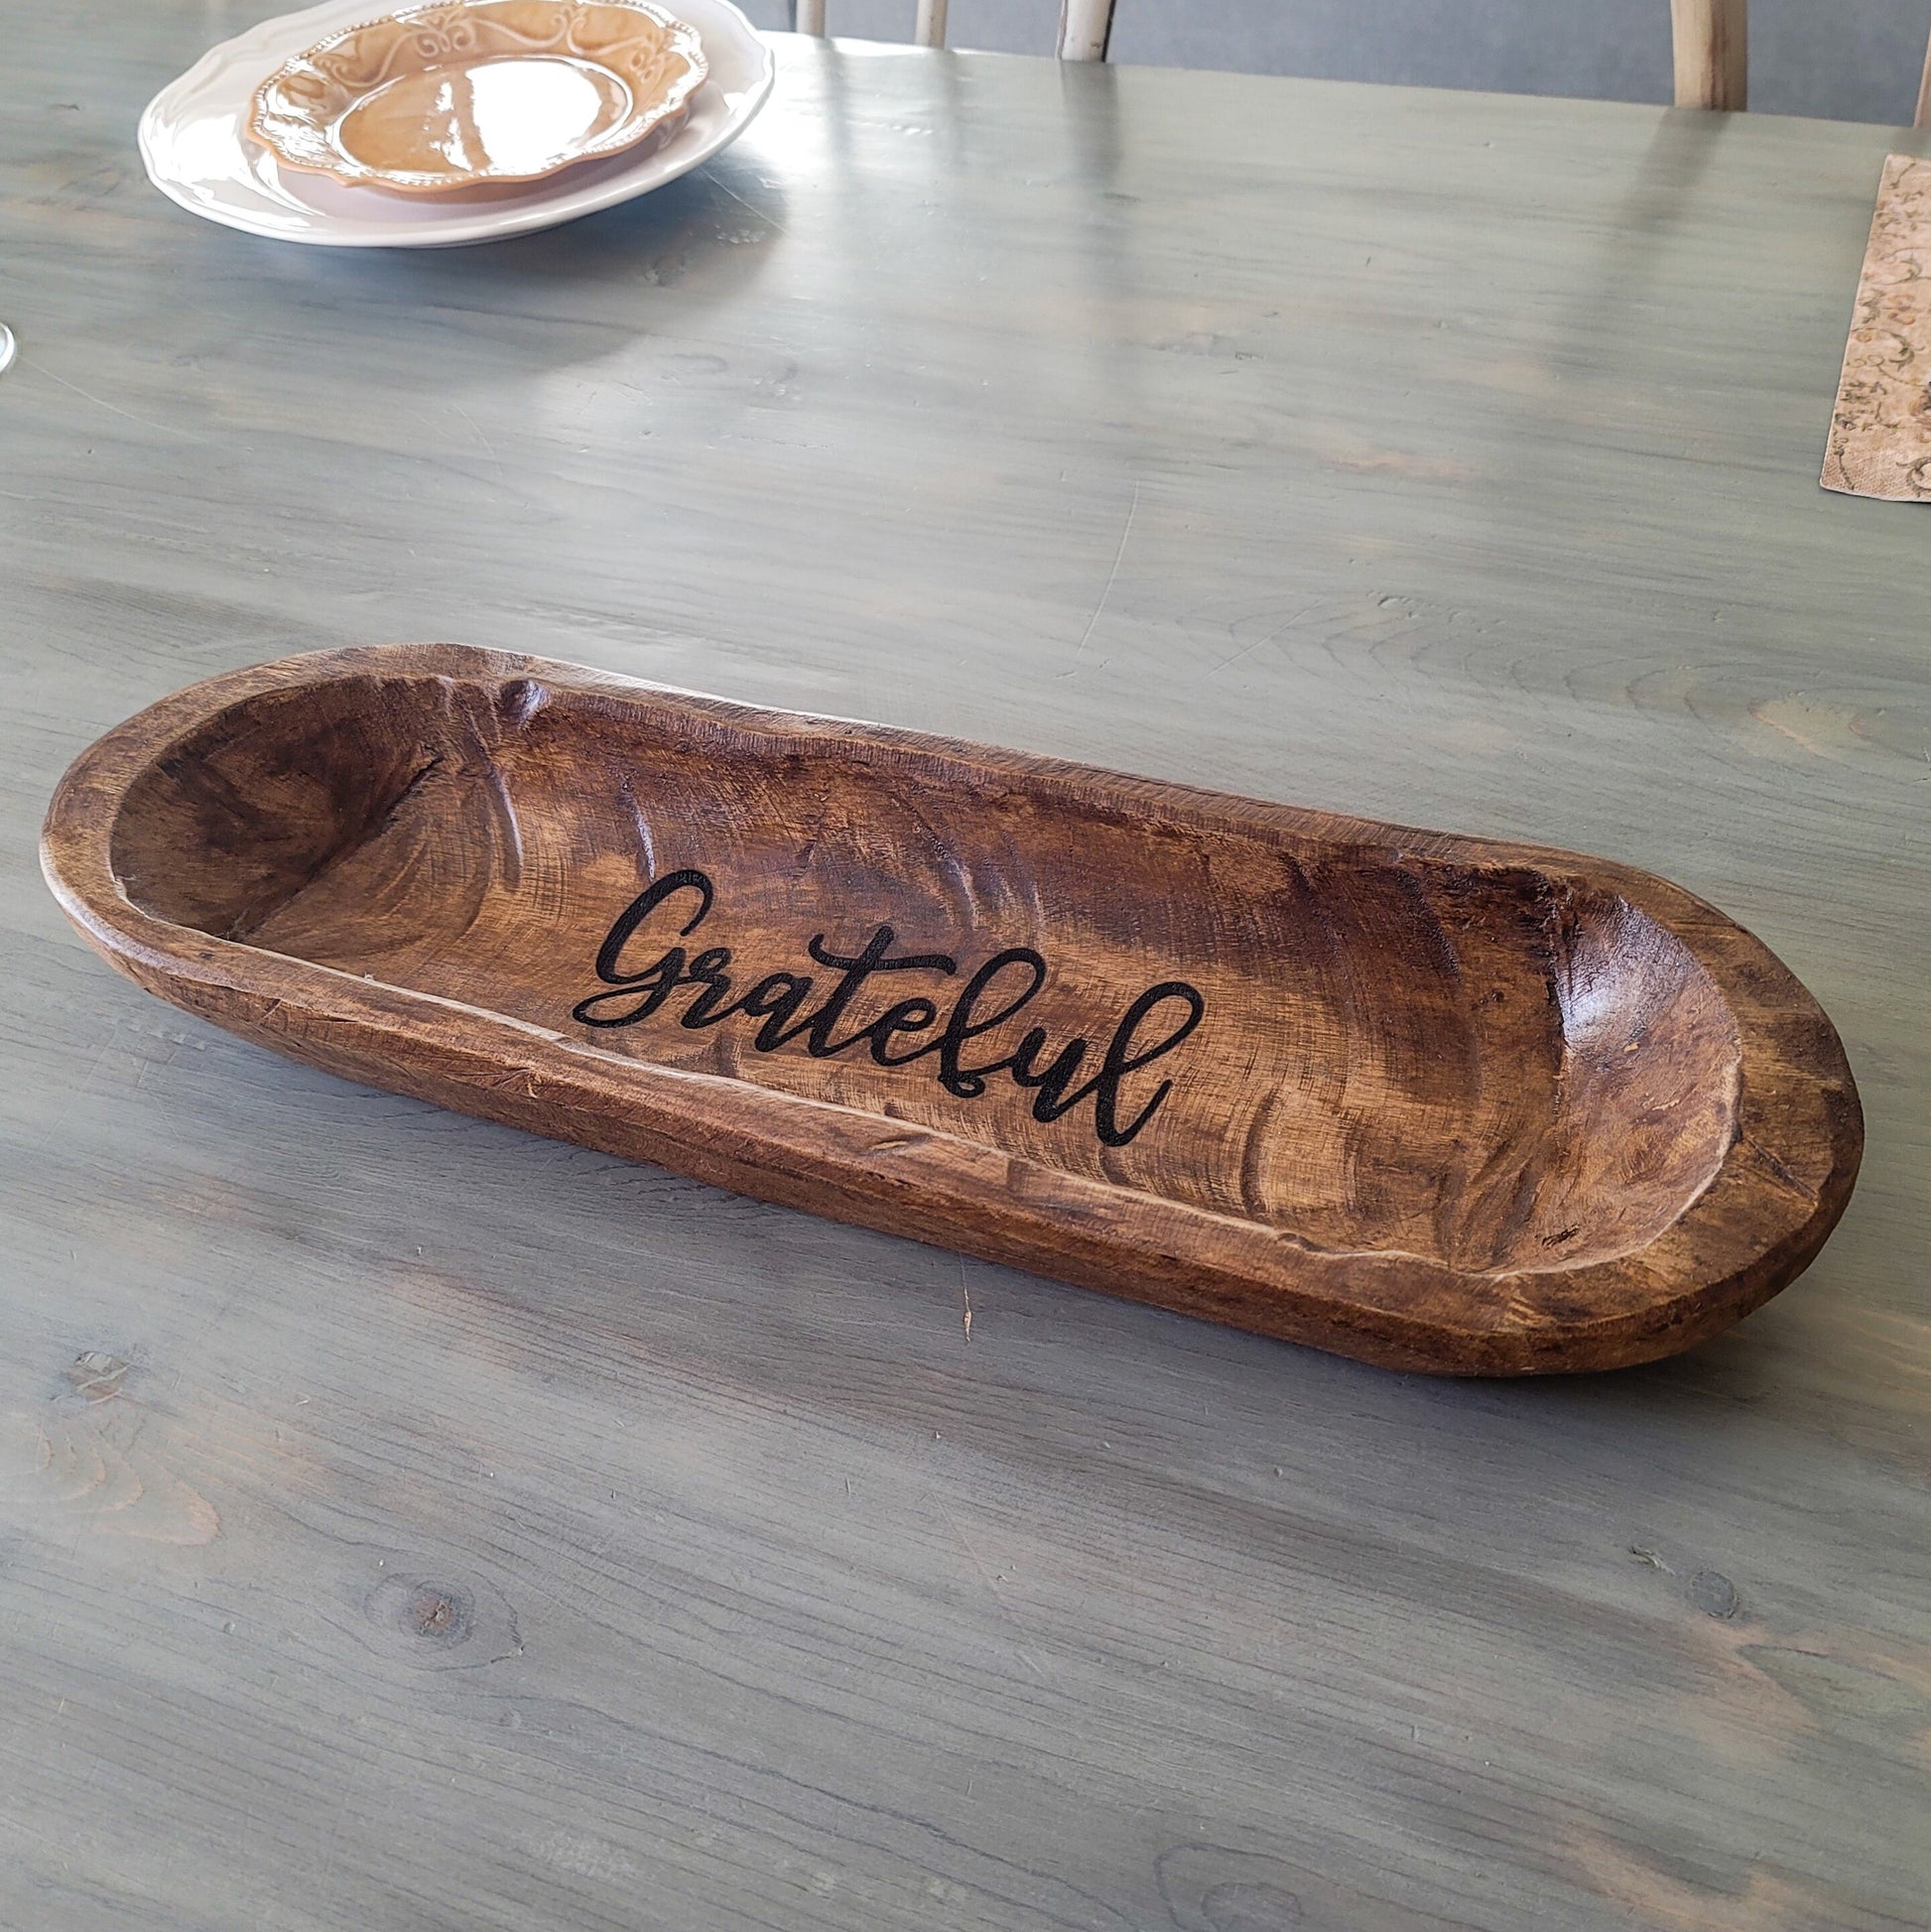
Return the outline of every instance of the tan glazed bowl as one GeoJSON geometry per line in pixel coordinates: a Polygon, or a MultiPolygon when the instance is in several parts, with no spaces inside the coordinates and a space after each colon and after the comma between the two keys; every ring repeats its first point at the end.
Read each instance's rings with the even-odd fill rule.
{"type": "Polygon", "coordinates": [[[287,167],[406,193],[429,193],[538,180],[576,164],[668,138],[683,121],[708,70],[697,30],[642,0],[472,0],[410,10],[334,34],[287,62],[263,82],[252,101],[249,131],[287,167]]]}

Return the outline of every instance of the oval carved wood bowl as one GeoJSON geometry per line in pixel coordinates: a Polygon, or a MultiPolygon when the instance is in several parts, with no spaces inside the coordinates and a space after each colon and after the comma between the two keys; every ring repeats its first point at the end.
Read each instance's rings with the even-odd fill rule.
{"type": "Polygon", "coordinates": [[[640,0],[460,0],[409,10],[336,33],[287,62],[256,89],[248,131],[288,167],[405,193],[440,193],[540,179],[569,166],[669,137],[683,121],[708,70],[697,29],[640,0]]]}
{"type": "Polygon", "coordinates": [[[1759,942],[1690,894],[1641,872],[1558,852],[1356,822],[876,727],[754,709],[542,660],[428,644],[316,654],[218,678],[147,709],[80,756],[51,805],[42,861],[68,915],[114,966],[186,1009],[323,1069],[791,1205],[1403,1369],[1505,1374],[1601,1368],[1662,1356],[1718,1332],[1789,1282],[1817,1252],[1850,1197],[1863,1141],[1858,1097],[1836,1033],[1815,1000],[1759,942]]]}

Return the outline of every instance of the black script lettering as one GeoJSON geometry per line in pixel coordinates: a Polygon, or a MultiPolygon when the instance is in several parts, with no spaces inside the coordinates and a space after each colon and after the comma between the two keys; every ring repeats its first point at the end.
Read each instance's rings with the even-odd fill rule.
{"type": "Polygon", "coordinates": [[[711,948],[700,953],[685,969],[683,983],[706,988],[690,1004],[680,1022],[685,1029],[695,1030],[721,1022],[735,1009],[721,1003],[729,998],[731,982],[725,970],[733,958],[728,948],[711,948]]]}
{"type": "Polygon", "coordinates": [[[872,1026],[859,1029],[842,1040],[835,1040],[832,1033],[867,977],[874,972],[924,968],[950,975],[957,971],[957,962],[948,954],[909,955],[896,959],[887,957],[897,935],[889,925],[880,925],[859,955],[846,957],[830,952],[824,934],[814,935],[807,948],[815,962],[841,971],[843,976],[815,1015],[799,1029],[807,1034],[807,1051],[815,1058],[832,1058],[872,1035],[872,1026]]]}
{"type": "Polygon", "coordinates": [[[679,935],[688,938],[708,914],[715,896],[711,880],[704,872],[689,868],[664,875],[636,897],[612,925],[593,963],[597,977],[616,990],[590,995],[573,1010],[574,1019],[593,1027],[627,1026],[651,1016],[684,979],[685,950],[674,947],[642,973],[625,975],[620,966],[623,950],[645,919],[674,894],[692,889],[702,895],[699,906],[679,935]],[[638,1004],[625,1012],[607,1013],[600,1010],[605,1004],[639,994],[638,1004]]]}
{"type": "Polygon", "coordinates": [[[1119,1084],[1124,1077],[1175,1050],[1195,1031],[1204,1016],[1205,1002],[1199,991],[1186,982],[1168,981],[1153,986],[1139,996],[1122,1017],[1107,1048],[1098,1075],[1059,1102],[1051,1117],[1034,1108],[1036,1118],[1056,1117],[1090,1095],[1094,1098],[1096,1135],[1105,1146],[1123,1146],[1133,1139],[1170,1093],[1173,1082],[1164,1080],[1133,1119],[1123,1127],[1118,1122],[1119,1084]],[[1141,1022],[1160,1004],[1176,998],[1186,1003],[1188,1013],[1164,1039],[1134,1052],[1133,1039],[1141,1022]]]}
{"type": "Polygon", "coordinates": [[[806,1011],[818,982],[812,975],[783,970],[768,972],[732,1001],[731,948],[710,946],[692,957],[677,944],[641,971],[625,971],[622,955],[646,920],[677,893],[695,892],[700,902],[677,937],[687,940],[709,915],[716,895],[708,875],[693,868],[671,872],[638,895],[617,917],[596,956],[595,972],[609,990],[591,994],[574,1008],[574,1017],[589,1027],[623,1027],[650,1018],[682,986],[698,990],[678,1021],[684,1029],[703,1030],[740,1014],[761,1022],[751,1040],[754,1050],[767,1054],[801,1039],[809,1056],[826,1060],[862,1045],[877,1066],[897,1069],[936,1056],[938,1083],[957,1099],[980,1099],[993,1076],[1007,1073],[1015,1087],[1030,1094],[1032,1118],[1049,1125],[1091,1099],[1095,1137],[1105,1146],[1124,1147],[1142,1131],[1173,1090],[1167,1079],[1123,1117],[1125,1081],[1179,1048],[1203,1022],[1206,1001],[1196,987],[1175,979],[1153,985],[1132,1002],[1116,1026],[1094,1073],[1082,1082],[1092,1043],[1078,1036],[1054,1049],[1045,1026],[1029,1027],[1012,1050],[996,1060],[967,1063],[970,1044],[1015,1018],[1040,994],[1049,976],[1046,959],[1032,948],[1011,947],[993,955],[970,975],[942,1022],[940,1002],[924,994],[899,1001],[865,1024],[850,1017],[860,994],[876,974],[914,970],[955,976],[959,963],[946,953],[892,955],[897,937],[891,925],[879,925],[857,954],[839,955],[820,932],[806,943],[810,959],[837,975],[815,1010],[806,1011]],[[1158,1009],[1178,1000],[1185,1011],[1157,1037],[1140,1038],[1158,1009]],[[894,1052],[894,1042],[933,1031],[939,1036],[894,1052]]]}
{"type": "Polygon", "coordinates": [[[880,1066],[903,1066],[926,1052],[924,1047],[909,1054],[891,1055],[888,1050],[893,1034],[921,1032],[930,1027],[938,1018],[938,1008],[930,998],[916,997],[890,1008],[866,1030],[872,1059],[880,1066]]]}
{"type": "Polygon", "coordinates": [[[736,1009],[766,1020],[754,1037],[754,1047],[761,1052],[772,1052],[788,1038],[787,1025],[810,996],[815,982],[810,976],[778,971],[768,975],[746,994],[736,1009]]]}
{"type": "Polygon", "coordinates": [[[1069,1042],[1042,1073],[1035,1065],[1047,1048],[1048,1040],[1044,1028],[1030,1029],[1010,1061],[1013,1079],[1021,1088],[1037,1090],[1032,1111],[1034,1119],[1049,1124],[1071,1109],[1091,1089],[1081,1089],[1067,1098],[1066,1090],[1085,1057],[1088,1042],[1082,1037],[1069,1042]]]}
{"type": "Polygon", "coordinates": [[[920,1051],[938,1053],[940,1083],[958,1098],[978,1098],[984,1094],[988,1077],[1013,1065],[1012,1056],[975,1068],[966,1068],[961,1061],[962,1050],[970,1040],[999,1026],[1022,1010],[1044,986],[1047,970],[1043,958],[1032,949],[1012,948],[995,955],[979,967],[960,995],[939,1041],[920,1051]],[[1031,975],[1027,986],[997,1011],[978,1016],[975,1011],[979,998],[1006,967],[1022,964],[1031,975]]]}

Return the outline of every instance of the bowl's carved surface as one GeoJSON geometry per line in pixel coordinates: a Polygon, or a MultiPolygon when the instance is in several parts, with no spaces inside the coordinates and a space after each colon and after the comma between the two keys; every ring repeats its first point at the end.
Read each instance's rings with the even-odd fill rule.
{"type": "Polygon", "coordinates": [[[50,815],[47,865],[71,914],[113,960],[164,996],[332,1070],[784,1201],[1378,1361],[1454,1372],[1601,1367],[1670,1352],[1747,1313],[1806,1264],[1848,1199],[1862,1138],[1856,1096],[1835,1033],[1814,1000],[1759,943],[1702,902],[1648,875],[1564,854],[1368,825],[887,730],[748,709],[539,661],[432,645],[332,654],[225,677],[144,713],[81,758],[50,815]]]}

